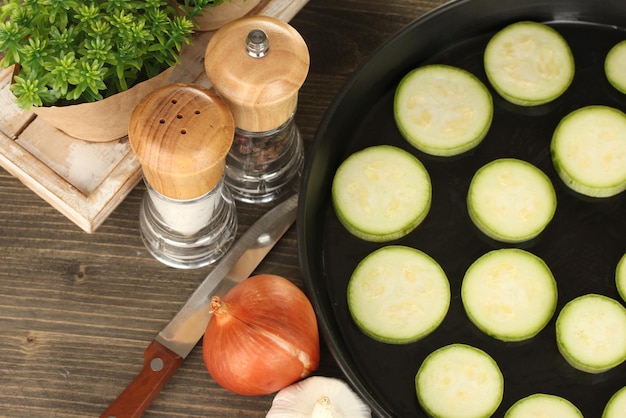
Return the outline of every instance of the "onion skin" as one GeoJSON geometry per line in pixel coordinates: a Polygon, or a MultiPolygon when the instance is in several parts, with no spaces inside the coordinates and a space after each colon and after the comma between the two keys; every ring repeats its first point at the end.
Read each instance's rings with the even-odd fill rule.
{"type": "Polygon", "coordinates": [[[281,276],[263,274],[250,277],[237,285],[221,299],[215,296],[211,302],[213,314],[208,324],[203,340],[203,359],[208,372],[219,385],[232,392],[242,395],[253,396],[273,393],[307,376],[318,367],[320,356],[319,334],[315,313],[307,296],[294,284],[281,276]]]}

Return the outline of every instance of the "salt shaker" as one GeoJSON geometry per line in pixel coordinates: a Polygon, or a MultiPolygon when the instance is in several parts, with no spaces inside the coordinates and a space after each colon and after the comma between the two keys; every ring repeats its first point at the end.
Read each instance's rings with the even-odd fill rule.
{"type": "Polygon", "coordinates": [[[224,185],[225,158],[232,144],[234,131],[234,120],[229,108],[213,91],[189,84],[177,83],[156,90],[144,98],[133,111],[129,125],[129,139],[131,146],[141,165],[147,190],[143,198],[139,216],[142,239],[147,248],[156,259],[172,267],[189,269],[205,266],[217,260],[230,248],[236,233],[237,221],[234,201],[230,192],[224,185]]]}
{"type": "Polygon", "coordinates": [[[303,145],[301,136],[294,119],[299,91],[308,74],[310,59],[307,45],[299,33],[290,25],[277,19],[263,16],[255,16],[236,20],[219,29],[210,40],[205,53],[205,67],[208,78],[214,88],[229,106],[234,116],[236,128],[233,144],[226,160],[225,180],[235,199],[250,203],[265,203],[279,199],[297,186],[303,163],[303,145]]]}

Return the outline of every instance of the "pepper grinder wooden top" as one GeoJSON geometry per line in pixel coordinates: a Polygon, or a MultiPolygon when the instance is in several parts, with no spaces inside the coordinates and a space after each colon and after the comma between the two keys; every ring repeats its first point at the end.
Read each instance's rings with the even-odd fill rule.
{"type": "Polygon", "coordinates": [[[163,195],[173,199],[182,200],[194,199],[205,194],[214,188],[222,177],[225,165],[225,158],[232,144],[234,133],[234,120],[229,108],[219,96],[211,90],[184,83],[176,83],[157,89],[145,97],[134,109],[129,125],[129,140],[132,148],[142,166],[144,177],[151,187],[163,195]]]}
{"type": "Polygon", "coordinates": [[[207,75],[213,87],[228,104],[233,114],[237,128],[252,132],[264,132],[278,128],[288,120],[295,111],[297,104],[298,92],[305,80],[309,70],[310,58],[306,43],[299,33],[289,24],[274,18],[263,16],[252,16],[234,21],[224,26],[215,33],[209,42],[205,54],[205,67],[207,75]]]}

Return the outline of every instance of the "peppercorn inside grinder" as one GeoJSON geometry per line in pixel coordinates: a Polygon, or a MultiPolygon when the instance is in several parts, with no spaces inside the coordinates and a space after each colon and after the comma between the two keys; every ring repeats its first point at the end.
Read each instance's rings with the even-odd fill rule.
{"type": "Polygon", "coordinates": [[[213,91],[188,84],[177,83],[159,88],[144,98],[133,111],[129,125],[129,139],[131,146],[141,165],[147,191],[144,195],[139,214],[141,236],[147,248],[154,257],[168,266],[185,269],[202,267],[219,259],[231,246],[237,230],[235,203],[229,190],[224,184],[225,158],[232,144],[234,129],[234,120],[228,107],[213,91]]]}
{"type": "Polygon", "coordinates": [[[294,120],[299,90],[308,75],[310,59],[307,45],[299,33],[288,24],[274,18],[262,16],[254,16],[233,21],[217,31],[208,43],[205,55],[205,70],[212,87],[228,104],[234,116],[236,128],[234,142],[226,159],[225,180],[235,199],[249,203],[264,203],[274,201],[293,191],[298,186],[304,160],[302,138],[294,120]]]}

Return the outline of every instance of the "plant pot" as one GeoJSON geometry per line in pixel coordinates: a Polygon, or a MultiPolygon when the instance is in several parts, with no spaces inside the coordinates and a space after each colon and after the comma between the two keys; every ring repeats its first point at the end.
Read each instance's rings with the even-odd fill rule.
{"type": "Polygon", "coordinates": [[[228,23],[247,14],[262,1],[260,0],[233,0],[229,2],[226,2],[214,7],[206,8],[200,16],[196,19],[197,23],[197,30],[202,31],[209,31],[216,30],[228,23]]]}
{"type": "Polygon", "coordinates": [[[129,123],[132,111],[142,98],[152,91],[161,86],[168,84],[173,71],[173,66],[156,76],[138,84],[125,91],[116,94],[99,101],[66,106],[33,107],[32,111],[51,125],[73,137],[93,142],[106,142],[122,138],[127,135],[129,123]]]}

